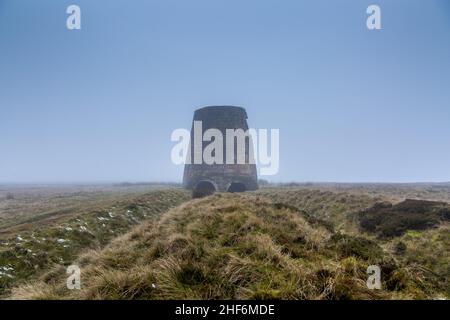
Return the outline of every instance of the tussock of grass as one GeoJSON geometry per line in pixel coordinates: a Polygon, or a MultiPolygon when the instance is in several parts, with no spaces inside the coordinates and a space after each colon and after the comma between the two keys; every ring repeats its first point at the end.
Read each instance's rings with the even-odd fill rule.
{"type": "Polygon", "coordinates": [[[17,288],[13,292],[12,298],[35,299],[53,298],[58,299],[374,299],[407,298],[445,296],[445,290],[430,286],[420,286],[428,280],[421,274],[398,263],[389,252],[371,240],[346,234],[336,233],[318,219],[312,219],[310,214],[288,205],[281,205],[257,193],[245,194],[218,194],[202,199],[196,199],[171,210],[156,221],[142,223],[126,234],[116,239],[104,249],[87,252],[75,262],[82,268],[81,290],[68,290],[65,286],[66,272],[54,271],[34,283],[17,288]],[[383,290],[369,290],[366,285],[367,267],[374,263],[379,263],[383,271],[383,290]]]}

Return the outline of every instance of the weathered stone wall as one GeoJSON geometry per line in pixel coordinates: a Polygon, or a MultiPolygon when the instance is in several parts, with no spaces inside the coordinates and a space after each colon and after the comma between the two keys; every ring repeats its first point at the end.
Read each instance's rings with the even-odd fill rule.
{"type": "MultiPolygon", "coordinates": [[[[231,183],[240,183],[244,184],[246,190],[255,190],[258,188],[257,179],[256,164],[250,164],[249,143],[251,142],[246,138],[245,159],[245,164],[214,164],[210,165],[206,164],[186,164],[184,173],[183,184],[185,188],[193,190],[200,181],[209,181],[214,185],[217,191],[227,191],[231,183]]],[[[199,109],[195,111],[192,125],[191,136],[191,159],[194,160],[194,121],[202,121],[202,135],[207,130],[212,128],[220,130],[223,136],[223,155],[226,156],[226,129],[239,129],[248,130],[247,118],[247,114],[244,108],[229,106],[213,106],[199,109]]],[[[202,150],[212,142],[203,142],[202,150]]],[[[235,148],[234,157],[237,162],[237,153],[235,148]]]]}

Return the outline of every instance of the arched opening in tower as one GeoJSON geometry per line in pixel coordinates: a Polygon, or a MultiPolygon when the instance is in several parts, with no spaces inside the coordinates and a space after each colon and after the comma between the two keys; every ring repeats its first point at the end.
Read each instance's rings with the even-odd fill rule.
{"type": "Polygon", "coordinates": [[[245,184],[241,183],[231,183],[227,191],[233,193],[240,192],[244,192],[246,191],[246,187],[245,184]]]}
{"type": "Polygon", "coordinates": [[[208,196],[213,194],[216,190],[214,184],[208,181],[200,181],[195,187],[192,194],[193,198],[200,198],[208,196]]]}

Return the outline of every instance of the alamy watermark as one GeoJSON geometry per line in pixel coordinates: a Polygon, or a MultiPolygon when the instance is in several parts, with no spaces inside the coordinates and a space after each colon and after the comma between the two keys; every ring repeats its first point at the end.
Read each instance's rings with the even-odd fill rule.
{"type": "MultiPolygon", "coordinates": [[[[81,8],[77,5],[73,4],[67,7],[66,12],[69,15],[66,20],[66,26],[68,30],[81,30],[81,8]]],[[[367,7],[366,12],[369,16],[366,21],[366,25],[369,30],[381,30],[381,8],[377,5],[373,4],[367,7]]]]}
{"type": "MultiPolygon", "coordinates": [[[[381,268],[376,265],[370,265],[367,269],[368,279],[367,277],[366,285],[369,290],[382,290],[381,275],[381,268]]],[[[70,275],[66,280],[66,285],[69,290],[81,290],[81,270],[79,266],[75,265],[71,265],[67,268],[66,273],[70,275]]],[[[152,282],[151,287],[156,290],[156,284],[152,282]]]]}
{"type": "Polygon", "coordinates": [[[175,165],[194,164],[219,165],[224,164],[252,164],[259,165],[259,171],[261,176],[265,176],[276,175],[279,170],[280,153],[279,140],[279,129],[249,129],[245,131],[242,129],[225,129],[225,137],[221,130],[213,128],[208,129],[203,132],[202,121],[194,121],[193,130],[193,140],[190,131],[182,128],[174,130],[171,135],[171,141],[178,143],[172,148],[171,155],[171,160],[175,165]]]}
{"type": "Polygon", "coordinates": [[[371,5],[367,8],[366,13],[370,15],[369,16],[366,21],[367,28],[370,30],[380,30],[381,28],[381,8],[377,5],[371,5]]]}
{"type": "Polygon", "coordinates": [[[68,30],[80,30],[81,28],[81,8],[77,5],[71,5],[67,7],[66,12],[69,15],[66,20],[66,26],[68,30]]]}
{"type": "Polygon", "coordinates": [[[379,266],[375,265],[370,265],[367,269],[368,278],[366,282],[368,289],[373,290],[375,289],[378,290],[382,289],[381,282],[381,269],[379,266]]]}
{"type": "Polygon", "coordinates": [[[81,269],[76,265],[71,265],[67,268],[66,273],[70,275],[69,276],[66,281],[66,285],[69,290],[80,290],[81,288],[81,269]]]}

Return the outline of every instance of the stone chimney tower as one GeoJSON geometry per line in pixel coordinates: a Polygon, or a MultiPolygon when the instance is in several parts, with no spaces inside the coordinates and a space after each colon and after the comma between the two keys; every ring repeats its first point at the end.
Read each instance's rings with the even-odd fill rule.
{"type": "MultiPolygon", "coordinates": [[[[248,129],[247,118],[247,114],[244,108],[232,106],[210,106],[196,110],[194,114],[193,123],[191,133],[190,153],[192,162],[185,165],[183,181],[183,186],[188,189],[193,190],[193,197],[200,197],[212,194],[216,191],[225,192],[242,192],[258,189],[256,166],[253,161],[250,161],[250,146],[251,140],[247,137],[245,140],[245,163],[237,163],[238,154],[237,149],[237,138],[233,136],[235,148],[234,149],[234,164],[227,164],[226,157],[227,134],[226,129],[236,130],[241,128],[245,133],[248,129]],[[217,129],[223,134],[223,164],[206,164],[203,160],[201,164],[194,164],[194,121],[201,121],[202,125],[202,138],[205,131],[209,129],[217,129]]],[[[211,142],[202,140],[201,147],[202,152],[211,142]]]]}

